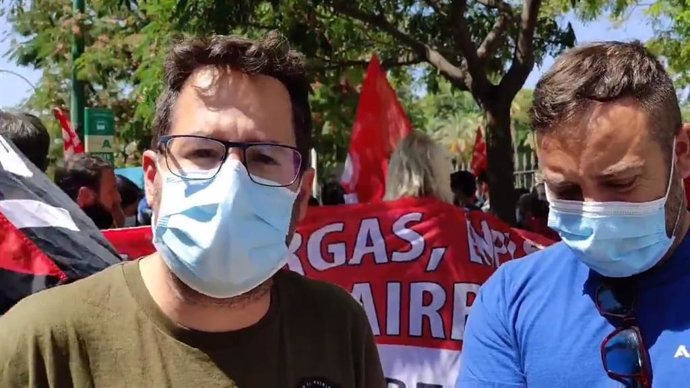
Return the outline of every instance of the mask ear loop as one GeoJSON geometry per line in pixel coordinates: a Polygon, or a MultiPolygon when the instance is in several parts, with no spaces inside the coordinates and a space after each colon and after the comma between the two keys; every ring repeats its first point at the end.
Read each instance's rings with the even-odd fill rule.
{"type": "MultiPolygon", "coordinates": [[[[667,191],[665,197],[667,203],[669,194],[670,194],[671,186],[673,182],[673,176],[675,171],[676,153],[675,155],[676,142],[674,137],[674,141],[672,150],[672,160],[670,174],[667,191]]],[[[683,206],[682,206],[685,201],[686,200],[682,199],[681,204],[678,209],[675,223],[670,236],[673,240],[675,238],[680,219],[680,215],[682,214],[683,210],[683,206]]],[[[684,194],[684,189],[681,182],[681,188],[684,194]]]]}
{"type": "Polygon", "coordinates": [[[676,156],[675,152],[676,146],[676,141],[674,137],[674,139],[672,149],[672,156],[671,167],[669,176],[667,184],[667,190],[664,197],[667,201],[670,193],[671,187],[673,181],[673,177],[675,170],[676,156]]]}

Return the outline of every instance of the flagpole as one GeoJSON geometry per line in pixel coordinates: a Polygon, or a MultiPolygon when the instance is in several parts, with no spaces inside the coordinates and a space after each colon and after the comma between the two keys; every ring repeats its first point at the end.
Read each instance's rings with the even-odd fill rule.
{"type": "Polygon", "coordinates": [[[84,116],[85,98],[84,85],[82,81],[78,79],[78,73],[76,63],[81,56],[84,50],[84,40],[81,19],[85,13],[85,0],[73,0],[73,17],[78,19],[77,29],[73,29],[72,42],[72,50],[71,95],[70,105],[71,125],[79,137],[83,139],[84,133],[83,122],[84,124],[84,116]]]}

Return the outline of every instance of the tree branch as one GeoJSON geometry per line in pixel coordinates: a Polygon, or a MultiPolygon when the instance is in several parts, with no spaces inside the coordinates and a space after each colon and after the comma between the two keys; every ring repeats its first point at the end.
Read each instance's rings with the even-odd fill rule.
{"type": "Polygon", "coordinates": [[[480,45],[477,51],[478,56],[480,60],[483,63],[490,58],[505,41],[505,33],[514,17],[513,8],[503,0],[478,0],[478,2],[488,8],[497,9],[499,13],[492,28],[480,45]]]}
{"type": "Polygon", "coordinates": [[[382,15],[374,15],[363,12],[358,9],[351,7],[349,0],[339,0],[333,2],[333,11],[359,21],[370,27],[378,28],[394,37],[399,41],[407,46],[417,55],[435,67],[441,73],[450,80],[458,87],[463,90],[468,90],[469,85],[467,72],[451,63],[440,53],[426,44],[416,39],[407,33],[395,27],[382,15]]]}
{"type": "Polygon", "coordinates": [[[520,28],[511,66],[501,81],[498,87],[499,90],[498,95],[502,98],[511,101],[523,85],[533,68],[534,64],[534,35],[538,19],[538,15],[542,0],[524,0],[520,20],[520,28]]]}
{"type": "Polygon", "coordinates": [[[495,53],[498,48],[504,41],[506,31],[512,18],[512,13],[500,13],[497,18],[493,26],[477,50],[477,55],[480,61],[484,62],[495,53]]]}
{"type": "MultiPolygon", "coordinates": [[[[338,61],[321,58],[316,58],[316,61],[310,61],[307,66],[309,70],[313,71],[330,70],[342,69],[352,67],[366,66],[371,62],[368,60],[344,60],[338,61]]],[[[381,67],[385,69],[417,64],[424,62],[426,60],[417,56],[411,56],[407,58],[396,58],[386,59],[381,61],[381,67]]]]}
{"type": "Polygon", "coordinates": [[[482,62],[479,57],[476,46],[473,42],[467,21],[464,15],[466,8],[466,0],[456,0],[451,3],[451,20],[455,44],[462,55],[464,59],[469,77],[466,82],[470,90],[475,94],[479,96],[485,96],[489,92],[491,84],[488,79],[482,62]]]}

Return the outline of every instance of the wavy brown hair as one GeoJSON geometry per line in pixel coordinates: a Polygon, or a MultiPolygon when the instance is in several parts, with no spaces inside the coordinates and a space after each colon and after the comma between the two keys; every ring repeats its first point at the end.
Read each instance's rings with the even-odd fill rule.
{"type": "Polygon", "coordinates": [[[185,83],[194,72],[202,67],[213,66],[221,70],[230,69],[253,75],[266,75],[278,80],[286,87],[291,99],[295,135],[297,147],[302,155],[302,169],[308,168],[312,138],[312,124],[310,108],[308,100],[309,85],[306,75],[305,63],[302,55],[291,48],[285,37],[276,31],[271,31],[261,39],[253,40],[236,36],[216,36],[206,39],[186,39],[173,46],[165,63],[165,87],[158,101],[153,125],[154,133],[152,141],[152,149],[156,149],[161,136],[170,132],[173,108],[185,83]]]}

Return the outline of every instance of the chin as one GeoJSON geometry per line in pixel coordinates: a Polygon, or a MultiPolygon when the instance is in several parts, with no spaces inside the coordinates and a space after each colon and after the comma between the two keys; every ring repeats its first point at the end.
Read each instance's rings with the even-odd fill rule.
{"type": "Polygon", "coordinates": [[[270,278],[251,290],[243,294],[228,298],[217,298],[206,295],[191,288],[176,276],[172,274],[174,288],[179,297],[185,302],[190,304],[204,306],[241,307],[263,298],[270,293],[271,288],[273,281],[273,277],[270,278]]]}

